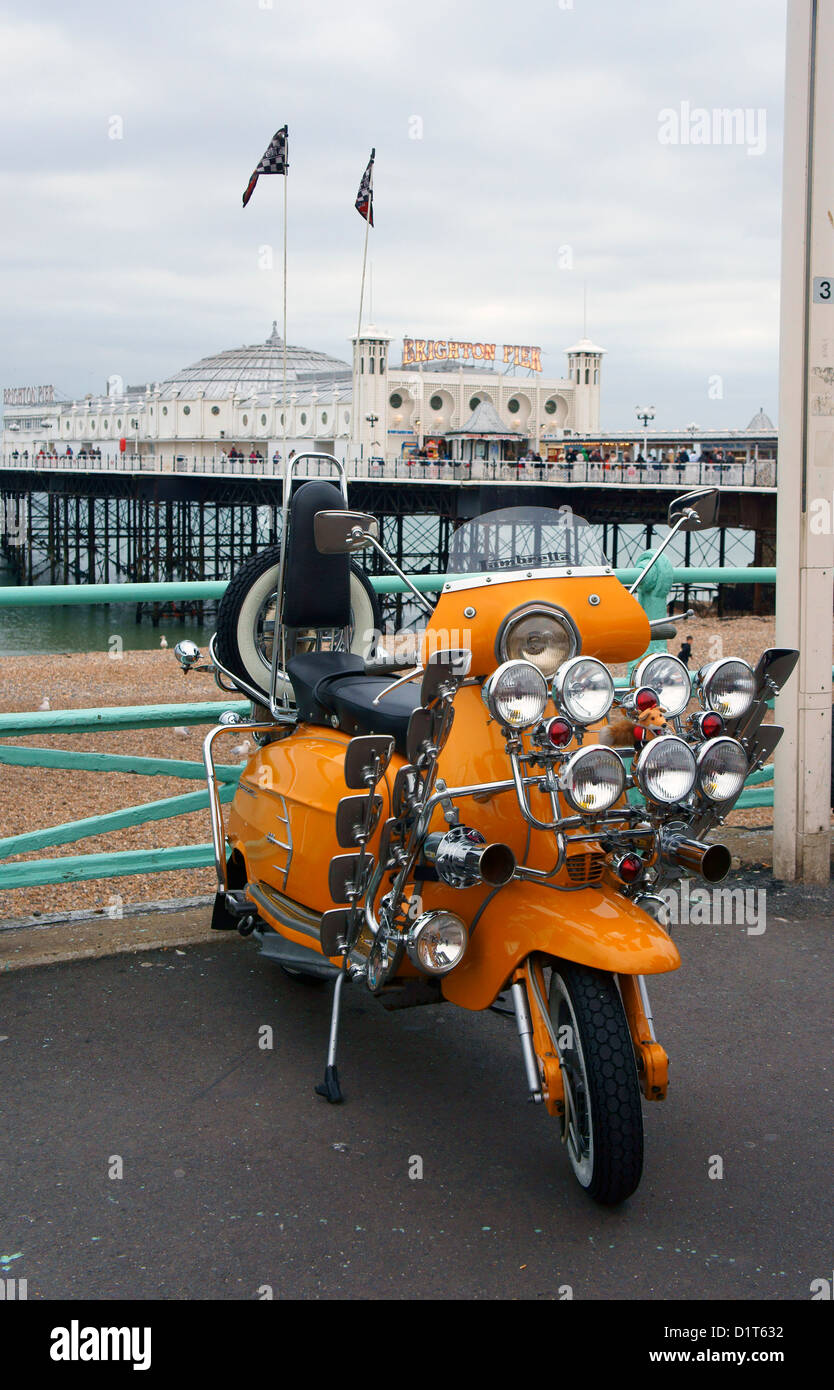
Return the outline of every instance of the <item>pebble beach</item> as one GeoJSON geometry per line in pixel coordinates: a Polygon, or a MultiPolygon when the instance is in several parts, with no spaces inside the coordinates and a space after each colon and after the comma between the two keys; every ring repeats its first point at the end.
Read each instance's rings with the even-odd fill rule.
{"type": "MultiPolygon", "coordinates": [[[[1,705],[5,712],[37,710],[46,698],[52,710],[108,706],[223,700],[210,674],[182,673],[171,650],[126,651],[115,658],[106,652],[3,657],[1,705]]],[[[205,784],[164,776],[142,776],[121,772],[56,771],[0,765],[0,835],[9,836],[199,789],[205,784]]],[[[125,905],[213,895],[214,871],[209,867],[196,870],[135,875],[122,878],[0,891],[0,921],[61,912],[112,913],[125,905]]],[[[59,733],[16,739],[2,736],[3,743],[200,761],[204,726],[79,734],[59,733]]],[[[746,616],[720,620],[712,615],[685,620],[669,650],[676,653],[684,635],[692,636],[692,670],[718,655],[740,655],[754,664],[763,650],[774,642],[774,618],[746,616]]],[[[207,810],[117,831],[17,858],[21,860],[209,842],[210,834],[207,810]]],[[[727,824],[741,827],[764,827],[772,823],[772,808],[733,812],[727,824]]],[[[229,754],[223,762],[240,760],[229,754]]]]}

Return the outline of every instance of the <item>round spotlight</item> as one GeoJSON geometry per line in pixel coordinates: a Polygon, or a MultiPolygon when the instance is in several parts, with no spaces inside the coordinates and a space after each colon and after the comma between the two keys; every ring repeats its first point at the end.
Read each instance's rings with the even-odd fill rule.
{"type": "Polygon", "coordinates": [[[468,932],[465,923],[453,913],[443,910],[427,912],[418,917],[409,929],[406,942],[408,956],[416,967],[425,973],[436,976],[448,973],[455,968],[462,958],[468,945],[468,932]]]}
{"type": "Polygon", "coordinates": [[[704,796],[712,802],[722,802],[734,799],[743,788],[748,772],[748,761],[742,745],[732,738],[723,736],[713,738],[702,745],[697,755],[698,778],[700,789],[704,796]]]}
{"type": "Polygon", "coordinates": [[[689,673],[685,665],[677,658],[667,654],[659,653],[644,658],[637,667],[634,673],[634,682],[636,687],[647,686],[656,692],[662,711],[671,718],[681,714],[691,699],[691,682],[689,673]]]}
{"type": "Polygon", "coordinates": [[[752,669],[746,661],[734,658],[724,658],[702,668],[698,674],[698,682],[703,702],[710,710],[726,719],[735,719],[744,715],[749,709],[756,695],[756,679],[752,669]]]}
{"type": "Polygon", "coordinates": [[[577,750],[559,772],[559,784],[572,808],[583,814],[592,814],[606,811],[624,794],[626,777],[624,764],[614,750],[601,745],[589,745],[577,750]]]}
{"type": "Polygon", "coordinates": [[[634,776],[640,791],[649,799],[657,803],[671,805],[684,799],[692,792],[696,779],[696,767],[695,758],[689,746],[681,739],[673,735],[661,735],[644,746],[633,768],[634,776]]]}
{"type": "Polygon", "coordinates": [[[517,730],[526,729],[539,720],[547,704],[548,692],[545,678],[537,667],[526,661],[507,661],[489,677],[482,688],[482,696],[492,716],[504,726],[517,730]]]}
{"type": "Polygon", "coordinates": [[[552,692],[554,704],[573,721],[584,726],[602,720],[610,710],[614,695],[614,684],[610,673],[604,664],[596,658],[578,656],[562,664],[553,679],[552,692]]]}
{"type": "Polygon", "coordinates": [[[498,633],[496,650],[500,660],[524,660],[536,666],[548,680],[553,676],[562,662],[574,655],[578,647],[577,634],[567,615],[557,609],[537,604],[528,604],[508,616],[498,633]]]}

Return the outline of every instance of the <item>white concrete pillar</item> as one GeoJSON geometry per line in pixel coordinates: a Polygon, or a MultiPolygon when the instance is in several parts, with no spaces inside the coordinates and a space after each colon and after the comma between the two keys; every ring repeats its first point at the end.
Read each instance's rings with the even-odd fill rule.
{"type": "Polygon", "coordinates": [[[834,232],[831,221],[834,204],[834,0],[788,0],[784,157],[777,538],[778,575],[776,625],[776,645],[800,648],[800,663],[776,706],[776,719],[786,730],[775,757],[774,870],[776,877],[822,883],[830,878],[830,819],[832,616],[834,561],[834,383],[827,381],[834,363],[834,232]]]}

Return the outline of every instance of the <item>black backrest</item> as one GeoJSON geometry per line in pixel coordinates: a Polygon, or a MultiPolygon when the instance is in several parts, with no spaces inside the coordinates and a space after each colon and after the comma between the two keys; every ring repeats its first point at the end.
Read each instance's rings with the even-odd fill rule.
{"type": "Polygon", "coordinates": [[[314,516],[321,510],[344,510],[344,503],[339,488],[329,481],[313,480],[301,485],[291,499],[288,528],[289,538],[284,581],[284,602],[282,618],[285,626],[295,628],[339,628],[348,626],[350,621],[350,561],[348,555],[323,555],[316,548],[314,538],[314,516]]]}

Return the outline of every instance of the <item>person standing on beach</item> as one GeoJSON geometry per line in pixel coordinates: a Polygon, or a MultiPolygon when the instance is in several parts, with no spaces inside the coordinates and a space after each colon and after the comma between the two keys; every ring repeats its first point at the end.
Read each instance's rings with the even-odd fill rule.
{"type": "Polygon", "coordinates": [[[692,653],[692,636],[687,636],[678,653],[678,659],[681,660],[688,669],[689,663],[692,653]]]}

